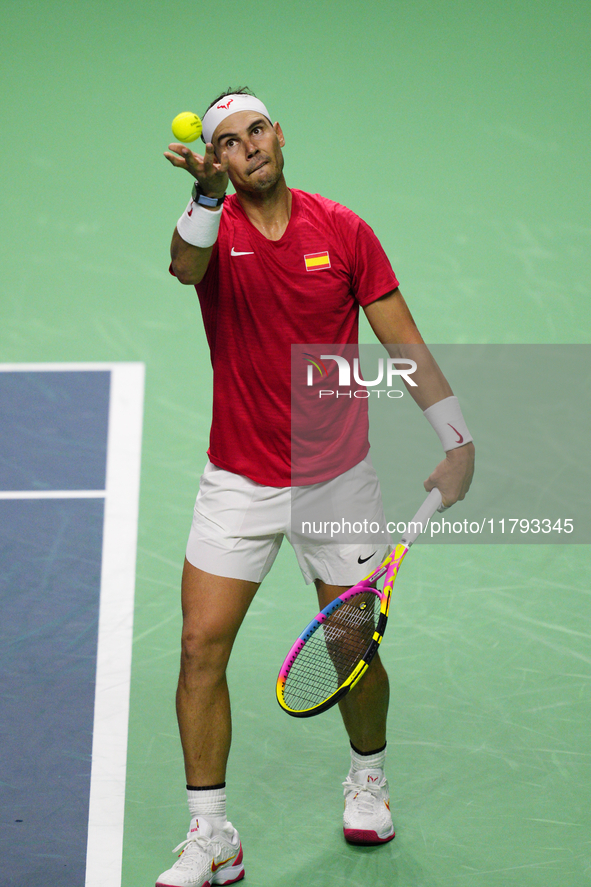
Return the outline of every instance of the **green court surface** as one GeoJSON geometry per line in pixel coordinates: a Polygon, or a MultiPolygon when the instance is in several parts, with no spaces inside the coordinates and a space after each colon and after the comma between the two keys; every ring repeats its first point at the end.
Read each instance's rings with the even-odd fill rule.
{"type": "MultiPolygon", "coordinates": [[[[116,2],[7,2],[2,7],[3,120],[2,311],[0,362],[140,361],[147,365],[122,886],[149,887],[173,859],[170,850],[183,838],[188,823],[174,700],[178,660],[180,569],[209,432],[211,370],[195,292],[168,275],[170,233],[189,198],[190,178],[164,161],[172,117],[182,110],[202,111],[226,86],[251,86],[284,129],[287,183],[342,202],[370,222],[386,249],[423,336],[430,343],[588,343],[591,260],[589,141],[591,7],[585,2],[374,2],[210,4],[116,2]]],[[[228,815],[242,835],[247,884],[256,887],[395,885],[399,887],[576,887],[591,882],[590,786],[591,574],[588,545],[430,545],[424,540],[411,551],[398,580],[383,657],[392,679],[388,771],[397,838],[382,848],[351,848],[342,841],[342,782],[348,770],[348,745],[336,711],[302,723],[283,714],[273,697],[277,671],[290,643],[316,610],[287,543],[245,620],[230,667],[235,732],[228,779],[228,815]]],[[[365,321],[361,339],[372,341],[365,321]]],[[[418,502],[424,477],[416,476],[418,502]]]]}

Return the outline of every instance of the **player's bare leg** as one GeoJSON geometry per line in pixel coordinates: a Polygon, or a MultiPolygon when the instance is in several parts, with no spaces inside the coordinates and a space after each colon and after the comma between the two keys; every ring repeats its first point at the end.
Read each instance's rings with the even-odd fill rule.
{"type": "MultiPolygon", "coordinates": [[[[339,703],[342,718],[351,743],[351,768],[344,783],[345,809],[343,816],[344,839],[353,844],[377,844],[389,842],[395,835],[389,804],[389,790],[384,771],[385,761],[386,725],[389,697],[389,684],[387,674],[377,654],[362,679],[339,703]]],[[[320,607],[323,608],[346,589],[338,586],[331,586],[317,580],[316,584],[320,607]]]]}
{"type": "MultiPolygon", "coordinates": [[[[386,722],[389,699],[389,684],[387,674],[377,654],[360,682],[340,701],[339,705],[345,728],[353,745],[362,752],[371,751],[384,746],[386,742],[386,722]]],[[[347,589],[346,587],[328,585],[317,579],[316,583],[320,608],[324,607],[347,589]]]]}
{"type": "Polygon", "coordinates": [[[386,742],[386,721],[389,699],[389,683],[387,674],[377,653],[362,679],[339,703],[340,710],[346,730],[353,745],[364,752],[383,747],[386,742]]]}
{"type": "Polygon", "coordinates": [[[174,865],[159,876],[155,887],[199,887],[206,883],[233,884],[244,877],[243,853],[238,832],[226,818],[225,774],[231,739],[231,720],[226,668],[236,635],[258,587],[258,583],[221,577],[198,569],[185,560],[182,582],[183,627],[180,676],[177,693],[177,712],[186,770],[188,802],[191,820],[187,837],[174,851],[184,848],[174,865]]]}
{"type": "Polygon", "coordinates": [[[185,762],[187,784],[195,786],[217,785],[224,782],[231,739],[231,722],[230,705],[226,676],[226,668],[236,635],[258,587],[259,583],[217,576],[201,571],[185,560],[182,582],[183,629],[180,674],[177,693],[177,715],[185,762]]]}

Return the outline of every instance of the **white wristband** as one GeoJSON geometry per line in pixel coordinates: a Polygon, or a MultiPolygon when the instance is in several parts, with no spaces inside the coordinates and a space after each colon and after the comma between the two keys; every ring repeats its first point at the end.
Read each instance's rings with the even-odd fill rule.
{"type": "Polygon", "coordinates": [[[457,448],[473,440],[464,420],[457,397],[450,396],[434,404],[425,410],[423,414],[428,420],[438,435],[445,451],[457,448]]]}
{"type": "Polygon", "coordinates": [[[223,205],[216,209],[209,209],[195,202],[191,199],[185,211],[177,223],[177,230],[181,238],[186,242],[194,246],[204,248],[210,247],[216,242],[221,218],[223,205]]]}

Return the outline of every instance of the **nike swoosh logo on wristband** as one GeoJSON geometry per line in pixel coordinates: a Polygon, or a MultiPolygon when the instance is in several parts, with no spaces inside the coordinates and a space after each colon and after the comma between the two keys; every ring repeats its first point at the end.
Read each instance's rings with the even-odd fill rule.
{"type": "Polygon", "coordinates": [[[231,256],[236,256],[251,255],[255,253],[253,252],[248,252],[236,251],[234,247],[232,247],[231,252],[231,256]]]}
{"type": "Polygon", "coordinates": [[[458,438],[457,443],[461,444],[463,441],[463,437],[461,433],[453,426],[449,423],[447,423],[452,430],[458,435],[458,438]]]}

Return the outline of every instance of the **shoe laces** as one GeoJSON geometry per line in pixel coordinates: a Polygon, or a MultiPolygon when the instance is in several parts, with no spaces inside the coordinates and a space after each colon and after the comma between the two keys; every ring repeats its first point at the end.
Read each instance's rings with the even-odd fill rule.
{"type": "Polygon", "coordinates": [[[374,799],[380,798],[384,787],[386,783],[385,777],[378,782],[357,782],[348,775],[343,784],[346,794],[350,792],[356,792],[353,798],[360,812],[370,813],[374,811],[374,799]]]}
{"type": "MultiPolygon", "coordinates": [[[[203,821],[203,824],[197,829],[189,833],[186,839],[176,846],[172,852],[177,854],[180,850],[179,858],[175,866],[177,869],[188,868],[191,866],[196,854],[208,854],[215,855],[214,851],[211,846],[220,835],[213,833],[209,822],[203,821]]],[[[231,843],[230,835],[224,836],[228,843],[231,843]]]]}
{"type": "Polygon", "coordinates": [[[194,865],[196,855],[206,855],[212,840],[202,835],[197,834],[189,836],[176,847],[174,848],[173,853],[179,853],[179,857],[173,868],[178,870],[189,869],[194,865]]]}
{"type": "Polygon", "coordinates": [[[205,851],[211,843],[211,839],[202,835],[196,834],[188,837],[184,840],[171,852],[176,853],[179,851],[183,851],[193,844],[197,845],[200,849],[205,851]]]}

